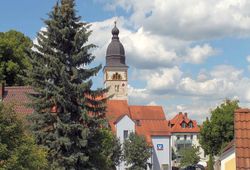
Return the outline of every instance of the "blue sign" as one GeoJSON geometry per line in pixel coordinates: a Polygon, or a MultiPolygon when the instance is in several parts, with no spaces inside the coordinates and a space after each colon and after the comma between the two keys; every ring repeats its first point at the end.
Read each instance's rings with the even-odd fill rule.
{"type": "Polygon", "coordinates": [[[157,150],[163,150],[164,149],[163,144],[157,144],[157,150]]]}

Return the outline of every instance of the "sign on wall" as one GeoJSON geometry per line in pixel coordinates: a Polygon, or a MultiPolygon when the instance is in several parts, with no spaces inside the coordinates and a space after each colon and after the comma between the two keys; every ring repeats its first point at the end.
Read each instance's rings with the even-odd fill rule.
{"type": "Polygon", "coordinates": [[[163,150],[164,149],[163,144],[157,144],[157,150],[163,150]]]}

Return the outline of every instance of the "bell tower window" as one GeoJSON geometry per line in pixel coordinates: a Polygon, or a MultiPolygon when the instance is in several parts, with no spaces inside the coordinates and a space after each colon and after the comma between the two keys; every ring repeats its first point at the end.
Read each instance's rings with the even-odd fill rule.
{"type": "Polygon", "coordinates": [[[122,80],[122,77],[119,73],[115,72],[117,73],[113,74],[112,79],[113,80],[122,80]]]}

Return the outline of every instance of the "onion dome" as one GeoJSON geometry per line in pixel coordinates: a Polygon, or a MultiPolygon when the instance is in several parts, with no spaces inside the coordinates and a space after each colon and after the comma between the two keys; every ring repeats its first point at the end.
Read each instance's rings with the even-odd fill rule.
{"type": "Polygon", "coordinates": [[[115,21],[115,25],[111,32],[113,36],[112,35],[112,40],[108,46],[106,53],[106,66],[126,66],[125,61],[125,52],[124,48],[122,44],[119,40],[119,30],[116,26],[116,22],[115,21]]]}

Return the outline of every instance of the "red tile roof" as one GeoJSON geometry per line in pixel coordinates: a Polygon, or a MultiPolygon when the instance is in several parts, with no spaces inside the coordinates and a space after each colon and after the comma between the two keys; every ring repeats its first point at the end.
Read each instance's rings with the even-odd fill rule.
{"type": "Polygon", "coordinates": [[[28,100],[27,94],[33,92],[33,90],[31,87],[27,86],[16,86],[12,87],[5,87],[3,97],[3,102],[6,103],[10,104],[14,104],[14,108],[16,112],[20,115],[24,115],[31,114],[33,111],[33,109],[28,107],[27,105],[29,102],[29,98],[28,100]]]}
{"type": "Polygon", "coordinates": [[[235,111],[235,117],[234,121],[235,129],[235,136],[236,154],[236,169],[239,170],[249,170],[250,168],[250,109],[239,109],[235,111]]]}
{"type": "Polygon", "coordinates": [[[233,139],[232,141],[228,143],[224,149],[223,148],[222,153],[224,153],[230,149],[235,146],[235,141],[233,139]]]}
{"type": "Polygon", "coordinates": [[[194,120],[189,119],[187,113],[183,114],[181,111],[180,113],[176,115],[173,119],[170,120],[169,125],[170,127],[171,125],[171,132],[174,133],[178,133],[176,132],[183,133],[199,133],[200,131],[200,129],[196,121],[194,120]],[[187,128],[182,128],[181,124],[183,123],[183,122],[187,124],[186,127],[187,128]],[[193,127],[189,127],[188,125],[191,121],[193,125],[193,127]]]}
{"type": "Polygon", "coordinates": [[[136,126],[136,130],[137,134],[145,136],[148,143],[152,145],[151,136],[169,136],[170,134],[170,128],[168,126],[168,121],[166,120],[140,120],[136,126]]]}
{"type": "Polygon", "coordinates": [[[110,100],[106,102],[108,103],[107,104],[106,117],[108,120],[112,130],[113,132],[117,131],[115,129],[115,123],[118,119],[119,118],[123,116],[124,115],[128,115],[130,117],[129,107],[127,101],[125,100],[110,100]]]}
{"type": "MultiPolygon", "coordinates": [[[[151,136],[157,135],[158,136],[166,136],[170,135],[170,129],[168,126],[168,121],[166,121],[164,113],[162,107],[158,106],[129,106],[127,100],[108,100],[107,103],[106,117],[110,125],[113,132],[117,131],[114,124],[126,115],[130,117],[135,122],[140,123],[136,127],[136,132],[140,135],[144,135],[149,143],[151,144],[151,136]]],[[[5,87],[4,103],[15,103],[15,109],[18,114],[26,114],[24,115],[31,114],[34,110],[26,106],[29,100],[26,94],[32,92],[33,92],[32,88],[27,86],[21,86],[17,87],[5,87]]],[[[57,107],[53,107],[54,110],[57,107]]]]}
{"type": "Polygon", "coordinates": [[[130,114],[131,114],[131,118],[135,120],[166,120],[164,112],[161,106],[129,106],[130,114]]]}
{"type": "Polygon", "coordinates": [[[170,129],[168,126],[168,122],[165,118],[165,115],[161,106],[129,106],[126,100],[111,100],[107,102],[107,111],[106,116],[108,120],[112,130],[115,131],[115,123],[116,123],[122,118],[126,115],[127,115],[134,121],[136,125],[135,129],[137,134],[145,136],[148,143],[152,145],[151,136],[155,135],[160,136],[169,136],[170,134],[170,129]]]}

